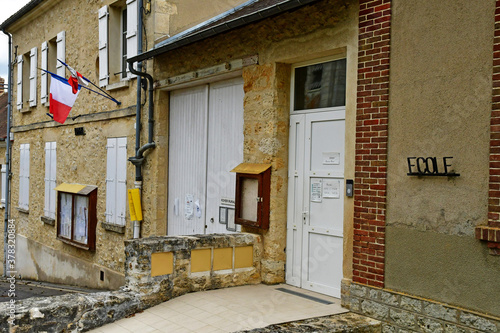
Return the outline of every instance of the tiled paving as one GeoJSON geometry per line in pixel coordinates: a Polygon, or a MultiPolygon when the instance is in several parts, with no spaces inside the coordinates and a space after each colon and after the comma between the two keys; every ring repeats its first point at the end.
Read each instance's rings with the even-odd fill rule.
{"type": "Polygon", "coordinates": [[[202,333],[215,332],[233,332],[264,327],[268,325],[348,312],[349,311],[340,306],[340,300],[301,289],[286,285],[269,286],[263,285],[253,285],[186,294],[146,310],[130,318],[123,319],[91,331],[95,333],[120,333],[133,332],[148,333],[173,332],[177,333],[192,332],[202,333]],[[282,288],[329,302],[330,304],[277,290],[282,288]]]}

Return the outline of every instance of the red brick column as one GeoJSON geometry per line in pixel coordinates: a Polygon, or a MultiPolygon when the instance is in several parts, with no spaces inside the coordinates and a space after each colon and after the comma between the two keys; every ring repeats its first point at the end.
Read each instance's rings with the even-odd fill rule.
{"type": "Polygon", "coordinates": [[[495,22],[494,44],[493,51],[493,81],[492,108],[490,124],[490,156],[489,167],[490,171],[489,184],[488,226],[480,226],[476,228],[476,238],[482,240],[487,241],[491,254],[500,255],[500,1],[496,1],[495,22]]]}
{"type": "Polygon", "coordinates": [[[356,133],[356,146],[354,214],[354,238],[353,281],[360,283],[378,287],[384,287],[385,237],[386,196],[387,162],[388,120],[390,39],[391,0],[360,0],[357,108],[356,133]]]}

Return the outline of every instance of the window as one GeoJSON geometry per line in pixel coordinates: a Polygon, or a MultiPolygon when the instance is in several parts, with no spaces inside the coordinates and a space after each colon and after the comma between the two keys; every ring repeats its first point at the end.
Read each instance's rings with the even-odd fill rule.
{"type": "Polygon", "coordinates": [[[107,143],[107,164],[106,187],[106,223],[115,224],[123,226],[125,225],[127,197],[126,180],[127,152],[127,140],[126,136],[121,138],[108,138],[107,143]]]}
{"type": "Polygon", "coordinates": [[[22,110],[24,105],[29,105],[29,107],[34,107],[37,103],[37,95],[36,97],[37,89],[37,48],[33,48],[30,52],[23,55],[18,56],[17,63],[17,109],[22,110]]]}
{"type": "Polygon", "coordinates": [[[56,198],[56,194],[55,190],[56,184],[56,172],[57,168],[56,157],[56,142],[46,142],[45,147],[45,195],[44,216],[55,220],[56,198]]]}
{"type": "Polygon", "coordinates": [[[294,111],[300,110],[324,108],[341,106],[345,106],[346,72],[346,59],[342,59],[333,61],[295,68],[294,75],[294,111]]]}
{"type": "Polygon", "coordinates": [[[128,66],[126,62],[127,57],[131,57],[137,55],[137,27],[138,5],[136,0],[122,0],[116,2],[109,6],[105,6],[100,9],[98,14],[99,24],[99,83],[101,87],[127,79],[134,77],[128,70],[128,66]]]}
{"type": "MultiPolygon", "coordinates": [[[[65,68],[63,64],[56,59],[66,62],[65,55],[65,31],[62,31],[55,37],[47,42],[43,42],[41,48],[41,68],[57,74],[62,77],[66,77],[65,68]]],[[[48,87],[50,86],[48,79],[49,77],[45,71],[41,71],[41,103],[46,105],[49,101],[48,87]]]]}
{"type": "Polygon", "coordinates": [[[96,211],[97,195],[97,187],[88,185],[72,184],[64,183],[55,188],[58,200],[57,211],[57,236],[61,241],[86,250],[95,250],[96,211]]]}
{"type": "Polygon", "coordinates": [[[1,167],[1,179],[0,177],[1,185],[1,206],[3,207],[5,206],[6,198],[6,189],[5,187],[7,183],[7,174],[6,169],[7,171],[7,166],[6,164],[2,164],[1,167]]]}
{"type": "Polygon", "coordinates": [[[20,144],[20,157],[19,186],[19,208],[26,210],[30,209],[29,208],[29,186],[30,164],[30,144],[20,144]]]}

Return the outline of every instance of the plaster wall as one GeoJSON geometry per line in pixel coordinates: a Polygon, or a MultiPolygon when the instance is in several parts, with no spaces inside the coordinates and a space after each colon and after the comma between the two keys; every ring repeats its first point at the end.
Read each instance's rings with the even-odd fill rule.
{"type": "MultiPolygon", "coordinates": [[[[244,67],[242,73],[244,81],[244,162],[272,164],[270,229],[266,231],[245,229],[245,231],[263,234],[264,252],[262,262],[262,278],[265,283],[276,283],[284,281],[284,274],[286,238],[286,220],[288,165],[288,130],[290,107],[290,81],[292,64],[338,55],[347,56],[346,149],[346,162],[345,178],[354,178],[355,103],[357,56],[357,31],[358,3],[354,1],[325,0],[304,8],[233,31],[162,55],[155,59],[155,80],[161,81],[170,77],[213,66],[235,59],[243,58],[249,55],[258,55],[258,64],[244,67]]],[[[352,226],[353,202],[348,197],[345,201],[344,254],[344,277],[350,277],[352,264],[352,226]]],[[[165,96],[158,101],[164,105],[159,109],[160,123],[168,119],[168,104],[165,96]]],[[[166,179],[167,168],[161,165],[157,173],[162,179],[166,179]]],[[[158,202],[158,207],[165,207],[166,199],[158,202]]]]}
{"type": "Polygon", "coordinates": [[[498,294],[500,258],[488,256],[487,246],[474,239],[474,226],[487,223],[489,161],[489,131],[491,107],[493,38],[495,1],[491,0],[479,3],[462,0],[432,1],[428,0],[413,2],[394,0],[392,6],[388,174],[386,254],[386,288],[387,288],[499,315],[498,301],[490,296],[498,294]],[[452,157],[452,167],[461,177],[408,177],[407,157],[426,157],[452,157]]]}

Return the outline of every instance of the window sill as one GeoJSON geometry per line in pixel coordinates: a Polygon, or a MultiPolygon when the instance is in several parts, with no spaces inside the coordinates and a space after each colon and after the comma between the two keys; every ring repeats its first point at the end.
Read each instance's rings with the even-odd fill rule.
{"type": "Polygon", "coordinates": [[[66,244],[70,245],[83,250],[87,250],[88,251],[92,249],[88,246],[83,244],[79,244],[70,240],[65,239],[61,237],[56,238],[66,244]]]}
{"type": "Polygon", "coordinates": [[[119,225],[103,222],[101,222],[102,228],[108,231],[109,231],[121,234],[125,234],[125,226],[119,225]]]}
{"type": "Polygon", "coordinates": [[[124,88],[128,88],[130,85],[130,81],[131,80],[127,79],[116,83],[110,84],[106,86],[106,90],[110,91],[124,88]]]}
{"type": "Polygon", "coordinates": [[[44,224],[54,226],[55,224],[55,219],[49,218],[51,217],[41,216],[41,220],[44,224]]]}
{"type": "Polygon", "coordinates": [[[20,208],[21,207],[16,207],[16,209],[20,212],[25,214],[29,214],[29,210],[28,209],[20,208]]]}
{"type": "Polygon", "coordinates": [[[32,111],[32,108],[30,107],[26,108],[26,107],[21,108],[23,109],[19,109],[19,112],[24,113],[28,113],[32,111]]]}

